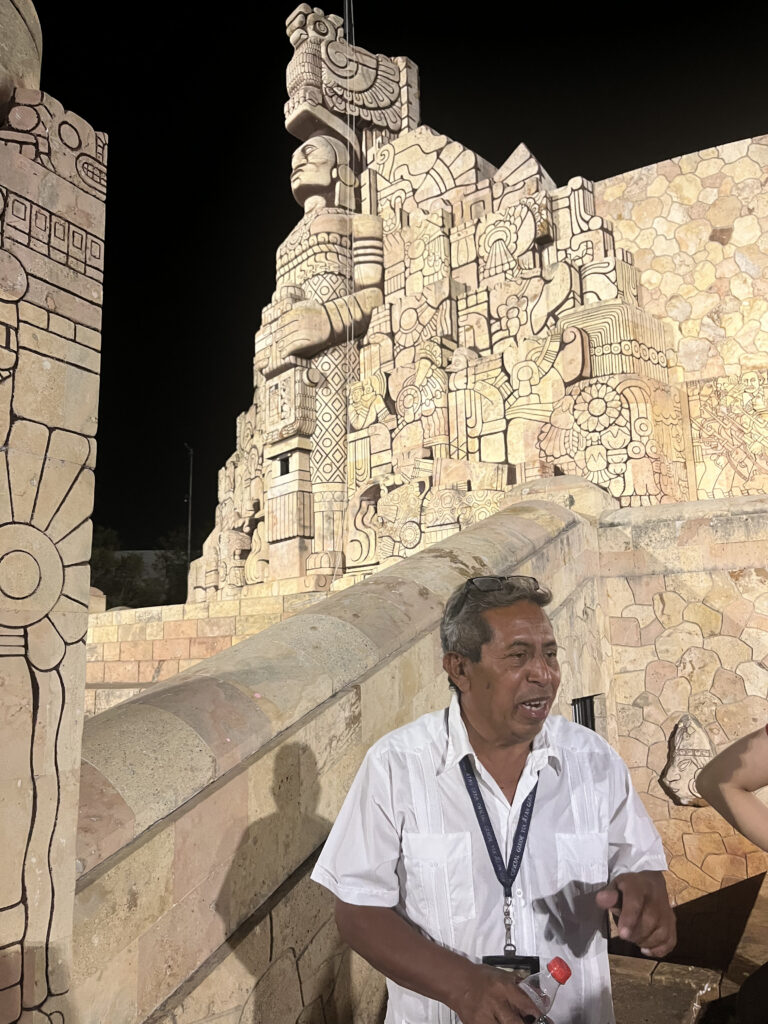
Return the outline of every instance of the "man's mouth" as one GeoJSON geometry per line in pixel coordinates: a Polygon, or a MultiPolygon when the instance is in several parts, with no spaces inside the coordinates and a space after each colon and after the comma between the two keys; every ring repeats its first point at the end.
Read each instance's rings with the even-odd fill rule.
{"type": "Polygon", "coordinates": [[[548,712],[550,704],[550,697],[539,697],[520,702],[519,707],[523,709],[524,713],[535,719],[540,719],[546,716],[548,712]]]}

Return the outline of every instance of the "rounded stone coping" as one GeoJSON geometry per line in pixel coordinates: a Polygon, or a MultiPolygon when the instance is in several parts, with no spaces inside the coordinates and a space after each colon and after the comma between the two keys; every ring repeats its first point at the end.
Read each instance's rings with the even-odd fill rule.
{"type": "Polygon", "coordinates": [[[768,515],[768,496],[756,495],[734,497],[661,504],[652,506],[644,506],[607,509],[599,518],[599,527],[615,526],[653,528],[658,524],[669,522],[682,522],[705,519],[714,521],[737,516],[768,515]]]}
{"type": "MultiPolygon", "coordinates": [[[[478,524],[316,604],[115,707],[86,720],[83,732],[80,820],[77,854],[78,874],[84,874],[243,761],[347,685],[356,682],[438,625],[445,600],[462,581],[474,575],[511,573],[562,534],[584,521],[562,505],[534,500],[511,505],[478,524]]],[[[556,595],[554,608],[568,595],[556,595]]]]}

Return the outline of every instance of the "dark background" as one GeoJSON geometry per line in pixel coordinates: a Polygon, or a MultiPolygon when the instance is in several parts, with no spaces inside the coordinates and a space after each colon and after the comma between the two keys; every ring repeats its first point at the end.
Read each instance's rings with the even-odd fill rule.
{"type": "MultiPolygon", "coordinates": [[[[187,529],[188,444],[194,449],[193,556],[213,523],[217,470],[235,448],[235,417],[250,404],[253,335],[274,288],[274,251],[300,216],[289,189],[288,166],[295,141],[283,130],[284,69],[293,52],[283,29],[292,2],[193,4],[165,0],[145,5],[88,0],[36,0],[44,38],[42,88],[110,137],[102,375],[95,523],[116,531],[124,548],[155,548],[159,538],[187,529]]],[[[449,9],[431,0],[392,0],[386,3],[358,2],[354,9],[356,43],[370,50],[411,57],[420,67],[422,122],[465,144],[498,166],[523,140],[560,186],[576,175],[598,180],[663,159],[768,132],[762,30],[734,7],[707,14],[703,6],[661,7],[613,5],[602,14],[582,5],[559,14],[544,6],[489,2],[449,9]],[[676,15],[690,24],[669,23],[676,15]]],[[[341,1],[327,11],[344,14],[341,1]]]]}

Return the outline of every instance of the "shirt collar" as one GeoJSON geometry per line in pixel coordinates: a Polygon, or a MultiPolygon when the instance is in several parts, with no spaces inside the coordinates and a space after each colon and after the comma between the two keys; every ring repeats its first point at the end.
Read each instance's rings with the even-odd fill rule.
{"type": "MultiPolygon", "coordinates": [[[[453,768],[468,754],[474,759],[476,755],[470,743],[461,712],[459,695],[453,691],[446,717],[447,738],[446,755],[444,763],[438,774],[453,768]]],[[[534,738],[528,764],[532,772],[538,773],[548,762],[552,762],[554,768],[558,773],[561,768],[561,758],[553,739],[551,726],[547,718],[540,731],[534,738]]]]}

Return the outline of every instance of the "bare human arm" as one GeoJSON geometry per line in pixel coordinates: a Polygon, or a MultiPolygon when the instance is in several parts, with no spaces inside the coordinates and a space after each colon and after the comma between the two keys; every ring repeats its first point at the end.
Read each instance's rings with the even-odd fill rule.
{"type": "Polygon", "coordinates": [[[755,794],[756,790],[768,785],[768,733],[762,728],[737,741],[720,753],[701,769],[696,778],[696,785],[701,795],[734,827],[755,844],[768,851],[768,809],[755,794]]]}
{"type": "Polygon", "coordinates": [[[456,1012],[463,1024],[514,1024],[538,1013],[533,1003],[508,975],[494,967],[476,964],[428,939],[415,929],[392,908],[359,906],[346,903],[337,898],[335,906],[336,923],[343,940],[384,975],[398,984],[444,1004],[456,1012]]]}
{"type": "Polygon", "coordinates": [[[669,903],[663,872],[647,870],[638,872],[626,872],[615,877],[607,887],[596,894],[597,903],[602,908],[620,910],[617,924],[620,938],[636,943],[645,955],[657,958],[663,957],[673,949],[677,940],[675,915],[669,903]]]}

